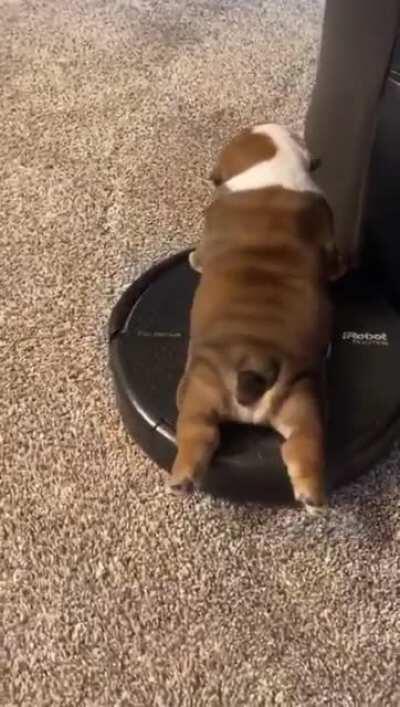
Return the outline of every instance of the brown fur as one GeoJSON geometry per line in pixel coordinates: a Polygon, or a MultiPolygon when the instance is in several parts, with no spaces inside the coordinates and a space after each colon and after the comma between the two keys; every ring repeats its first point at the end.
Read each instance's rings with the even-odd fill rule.
{"type": "MultiPolygon", "coordinates": [[[[260,371],[271,356],[280,361],[280,376],[269,393],[264,413],[258,424],[272,425],[283,435],[282,456],[288,470],[296,498],[311,506],[320,506],[325,500],[323,473],[323,425],[320,394],[322,360],[330,339],[331,309],[326,286],[327,279],[338,264],[333,242],[331,213],[324,199],[315,193],[295,192],[277,186],[253,191],[232,193],[220,191],[207,211],[205,236],[196,253],[197,263],[201,265],[202,275],[192,307],[190,348],[186,370],[179,387],[177,399],[179,410],[177,433],[178,451],[172,471],[171,486],[183,490],[200,479],[219,444],[219,425],[222,420],[240,419],[234,391],[236,373],[245,367],[260,371]]],[[[242,163],[235,168],[242,169],[248,167],[242,163]]]]}
{"type": "Polygon", "coordinates": [[[211,179],[217,187],[224,183],[233,176],[242,172],[257,162],[263,160],[269,160],[276,154],[277,148],[271,139],[264,136],[250,133],[247,129],[231,140],[224,150],[223,159],[219,160],[211,175],[211,179]]]}

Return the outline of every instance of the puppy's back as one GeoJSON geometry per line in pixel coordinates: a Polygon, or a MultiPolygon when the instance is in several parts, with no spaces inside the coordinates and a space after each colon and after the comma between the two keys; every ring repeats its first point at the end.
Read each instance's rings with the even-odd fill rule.
{"type": "Polygon", "coordinates": [[[318,355],[325,346],[329,331],[329,304],[322,284],[321,255],[312,238],[307,239],[302,232],[302,203],[293,192],[287,197],[282,190],[268,190],[264,191],[225,195],[214,202],[208,211],[206,219],[206,230],[202,253],[203,276],[195,297],[192,314],[192,337],[196,340],[209,337],[210,333],[226,341],[234,339],[257,342],[262,346],[281,350],[283,354],[293,356],[318,355]]]}

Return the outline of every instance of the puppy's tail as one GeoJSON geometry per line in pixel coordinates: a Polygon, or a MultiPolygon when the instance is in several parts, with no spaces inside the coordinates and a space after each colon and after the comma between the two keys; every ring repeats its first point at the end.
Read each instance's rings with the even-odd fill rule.
{"type": "Polygon", "coordinates": [[[272,388],[278,378],[280,370],[280,363],[275,359],[271,357],[261,371],[257,371],[249,369],[239,371],[237,377],[237,381],[236,398],[239,404],[246,406],[254,405],[264,394],[268,390],[272,388]]]}

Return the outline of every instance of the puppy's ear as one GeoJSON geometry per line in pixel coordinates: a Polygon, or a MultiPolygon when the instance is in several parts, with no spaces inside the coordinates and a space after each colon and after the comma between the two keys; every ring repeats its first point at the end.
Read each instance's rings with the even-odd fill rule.
{"type": "Polygon", "coordinates": [[[348,269],[345,258],[341,252],[335,239],[334,218],[332,210],[325,198],[321,197],[316,197],[316,232],[317,240],[321,248],[323,261],[326,277],[328,281],[335,281],[344,275],[348,269]]]}
{"type": "Polygon", "coordinates": [[[305,236],[319,246],[322,258],[322,261],[327,280],[332,281],[337,279],[344,275],[347,269],[343,255],[341,253],[335,240],[333,212],[325,198],[321,195],[309,192],[304,194],[304,198],[302,218],[305,236]]]}

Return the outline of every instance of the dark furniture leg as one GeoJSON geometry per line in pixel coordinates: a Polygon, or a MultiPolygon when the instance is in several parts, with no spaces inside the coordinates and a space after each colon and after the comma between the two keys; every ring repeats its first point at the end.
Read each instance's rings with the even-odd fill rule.
{"type": "Polygon", "coordinates": [[[337,240],[344,253],[353,257],[359,253],[361,226],[370,158],[375,135],[378,107],[399,25],[400,11],[400,0],[326,0],[325,16],[317,77],[306,122],[306,139],[314,157],[321,157],[322,163],[317,176],[334,210],[336,225],[337,240]]]}

